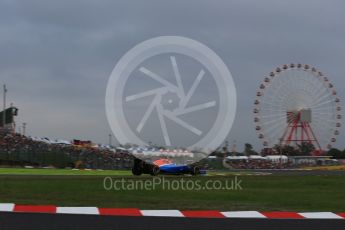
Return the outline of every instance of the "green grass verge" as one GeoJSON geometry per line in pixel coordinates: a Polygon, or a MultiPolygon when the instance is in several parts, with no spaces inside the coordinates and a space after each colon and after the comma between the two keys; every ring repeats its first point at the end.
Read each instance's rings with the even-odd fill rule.
{"type": "Polygon", "coordinates": [[[131,172],[126,170],[83,170],[61,169],[35,169],[15,168],[0,168],[0,175],[73,175],[98,176],[102,176],[106,175],[111,176],[127,176],[131,175],[131,172]]]}
{"type": "MultiPolygon", "coordinates": [[[[144,209],[207,209],[230,210],[248,210],[271,211],[275,210],[296,211],[326,211],[341,212],[345,211],[345,180],[343,176],[334,175],[330,176],[286,176],[271,175],[261,176],[240,176],[242,183],[243,190],[194,190],[190,191],[176,190],[164,190],[161,185],[152,190],[117,191],[113,190],[108,191],[103,188],[103,180],[105,175],[109,175],[114,179],[122,179],[140,181],[152,181],[152,177],[148,176],[135,177],[129,176],[129,171],[98,171],[46,170],[42,171],[31,169],[8,171],[1,169],[0,174],[0,203],[11,202],[22,204],[48,204],[64,206],[86,206],[109,207],[134,207],[144,209]],[[25,173],[31,175],[3,175],[12,173],[21,174],[25,173]]],[[[199,180],[202,184],[209,180],[218,180],[222,182],[233,179],[233,175],[224,176],[192,177],[183,177],[186,181],[191,180],[199,180]]],[[[182,177],[171,176],[163,178],[167,180],[178,180],[182,177]]]]}

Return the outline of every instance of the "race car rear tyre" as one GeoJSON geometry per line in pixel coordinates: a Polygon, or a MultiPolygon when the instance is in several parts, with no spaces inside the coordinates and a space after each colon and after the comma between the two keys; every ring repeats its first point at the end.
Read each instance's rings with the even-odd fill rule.
{"type": "Polygon", "coordinates": [[[160,170],[160,168],[158,166],[154,165],[151,170],[151,175],[153,176],[157,176],[159,174],[160,170]]]}
{"type": "Polygon", "coordinates": [[[200,168],[196,166],[195,165],[192,169],[192,170],[191,174],[194,175],[199,175],[200,173],[200,168]]]}
{"type": "Polygon", "coordinates": [[[133,167],[132,170],[132,174],[136,176],[140,176],[143,172],[142,173],[142,168],[140,167],[133,167]]]}

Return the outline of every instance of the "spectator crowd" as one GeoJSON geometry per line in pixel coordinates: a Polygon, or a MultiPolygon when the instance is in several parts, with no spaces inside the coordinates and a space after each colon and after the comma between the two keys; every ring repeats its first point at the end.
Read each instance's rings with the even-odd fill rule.
{"type": "Polygon", "coordinates": [[[71,168],[90,169],[128,169],[132,167],[133,160],[131,155],[124,150],[116,150],[108,148],[86,147],[77,146],[70,144],[66,144],[48,143],[18,134],[6,134],[0,133],[0,165],[18,165],[23,166],[46,167],[71,168]]]}
{"type": "Polygon", "coordinates": [[[234,160],[236,161],[227,160],[226,162],[231,168],[236,169],[277,169],[290,168],[292,167],[292,163],[291,161],[283,162],[275,162],[267,160],[250,159],[248,160],[234,160]]]}

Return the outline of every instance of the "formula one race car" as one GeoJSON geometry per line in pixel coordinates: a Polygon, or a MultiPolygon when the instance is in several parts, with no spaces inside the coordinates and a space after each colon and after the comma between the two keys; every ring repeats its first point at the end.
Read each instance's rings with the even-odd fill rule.
{"type": "Polygon", "coordinates": [[[176,175],[185,174],[197,175],[201,173],[200,169],[198,166],[190,165],[181,165],[173,163],[171,160],[167,159],[160,159],[155,161],[151,164],[137,158],[135,158],[134,163],[132,170],[133,175],[150,174],[154,176],[155,176],[161,173],[162,174],[172,174],[176,175]]]}

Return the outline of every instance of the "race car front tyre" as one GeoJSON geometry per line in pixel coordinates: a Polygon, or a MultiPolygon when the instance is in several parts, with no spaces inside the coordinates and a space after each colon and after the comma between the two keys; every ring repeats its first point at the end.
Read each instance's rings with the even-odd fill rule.
{"type": "Polygon", "coordinates": [[[192,169],[191,174],[194,175],[199,175],[200,173],[200,168],[196,166],[193,166],[192,169]]]}
{"type": "Polygon", "coordinates": [[[151,173],[152,176],[157,176],[159,174],[160,170],[160,169],[157,165],[153,165],[155,166],[152,166],[151,173]]]}

